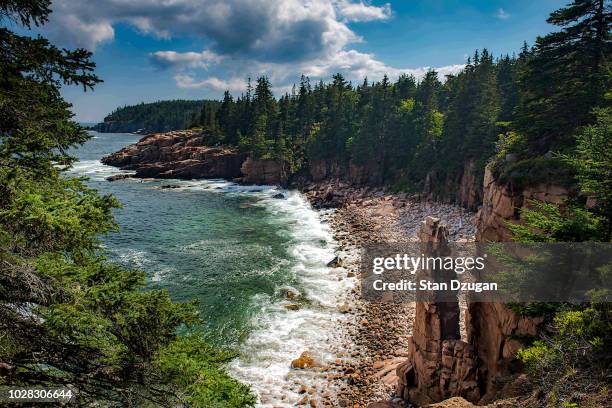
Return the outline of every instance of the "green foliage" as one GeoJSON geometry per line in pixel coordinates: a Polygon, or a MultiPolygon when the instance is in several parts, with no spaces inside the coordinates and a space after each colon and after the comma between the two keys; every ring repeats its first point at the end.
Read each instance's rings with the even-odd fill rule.
{"type": "Polygon", "coordinates": [[[604,219],[606,231],[603,240],[610,241],[612,234],[612,108],[606,108],[594,109],[595,123],[581,129],[576,136],[577,142],[576,152],[572,155],[566,155],[561,158],[575,169],[579,185],[582,193],[590,197],[594,202],[591,210],[598,216],[604,219]]]}
{"type": "Polygon", "coordinates": [[[570,205],[563,209],[556,205],[533,200],[529,203],[530,207],[522,207],[521,212],[521,224],[508,223],[507,225],[513,234],[514,240],[521,242],[578,242],[594,240],[599,241],[604,237],[602,229],[602,220],[586,209],[578,205],[570,205]]]}
{"type": "Polygon", "coordinates": [[[545,337],[536,341],[530,346],[519,350],[517,356],[525,365],[535,382],[545,390],[544,399],[545,404],[571,406],[580,402],[580,398],[589,397],[581,394],[588,388],[592,394],[597,384],[606,383],[606,371],[612,361],[609,351],[612,344],[612,315],[609,303],[593,302],[587,307],[562,310],[554,318],[545,337]]]}
{"type": "MultiPolygon", "coordinates": [[[[19,36],[5,28],[0,28],[0,367],[0,385],[57,387],[69,385],[76,393],[79,405],[120,406],[175,406],[185,401],[194,406],[244,407],[253,405],[253,397],[248,388],[228,378],[221,365],[230,356],[203,344],[200,335],[189,338],[190,343],[178,334],[178,329],[192,327],[200,323],[194,303],[173,303],[166,291],[143,291],[144,273],[127,270],[106,262],[97,237],[115,228],[111,211],[120,205],[112,196],[101,196],[85,185],[82,179],[68,177],[65,171],[76,160],[66,152],[88,140],[87,132],[71,120],[70,105],[60,97],[59,86],[75,84],[90,89],[100,81],[93,73],[91,54],[85,50],[60,50],[44,39],[19,36]],[[180,360],[202,367],[198,370],[180,371],[167,362],[173,354],[179,355],[183,345],[188,356],[180,360]]],[[[0,15],[26,27],[46,23],[50,2],[43,0],[0,2],[0,15]]]]}
{"type": "Polygon", "coordinates": [[[610,35],[610,25],[612,21],[612,10],[606,0],[574,0],[570,4],[551,13],[548,22],[559,27],[559,31],[537,38],[535,46],[532,50],[524,49],[519,70],[520,98],[517,108],[517,123],[519,130],[528,137],[529,149],[524,152],[525,155],[539,155],[551,150],[573,145],[572,137],[576,128],[592,122],[592,108],[605,104],[604,94],[611,88],[610,62],[609,58],[612,47],[612,39],[610,35]]]}
{"type": "Polygon", "coordinates": [[[531,186],[535,186],[539,184],[552,185],[558,185],[572,187],[575,173],[573,168],[558,157],[550,156],[540,156],[523,159],[504,165],[499,173],[497,180],[501,183],[506,183],[510,184],[517,190],[521,190],[531,186]]]}
{"type": "Polygon", "coordinates": [[[559,307],[559,304],[554,304],[543,302],[533,302],[531,303],[507,303],[506,306],[520,316],[528,316],[532,317],[543,316],[550,316],[555,314],[559,307]]]}
{"type": "Polygon", "coordinates": [[[404,113],[411,113],[415,106],[415,100],[412,98],[406,98],[408,99],[401,100],[400,103],[399,109],[404,113]]]}
{"type": "MultiPolygon", "coordinates": [[[[519,351],[518,356],[542,390],[542,404],[553,406],[582,406],[581,400],[598,399],[597,393],[609,385],[609,368],[612,361],[612,310],[609,302],[603,301],[609,298],[612,275],[612,264],[602,264],[596,270],[596,277],[602,283],[600,289],[589,292],[591,301],[582,305],[570,307],[566,305],[541,303],[509,305],[513,310],[523,314],[541,314],[550,316],[553,311],[557,310],[552,323],[537,341],[519,351]]],[[[578,128],[575,149],[572,153],[549,156],[549,160],[559,162],[571,170],[578,182],[580,198],[566,201],[562,206],[535,201],[521,211],[521,224],[508,224],[515,240],[523,242],[571,242],[594,241],[610,242],[610,178],[612,167],[612,145],[610,133],[610,108],[595,108],[592,115],[597,119],[593,124],[578,128]],[[585,202],[585,196],[596,203],[585,202]]],[[[497,157],[507,157],[507,153],[515,151],[520,155],[527,144],[532,149],[533,140],[511,136],[497,157]]],[[[532,163],[544,158],[522,160],[501,170],[508,172],[526,162],[532,163]]],[[[588,8],[596,2],[587,2],[575,1],[572,7],[576,8],[579,3],[588,8]]],[[[550,17],[559,18],[569,12],[566,8],[550,17]]],[[[547,163],[546,168],[553,168],[547,163]]]]}
{"type": "Polygon", "coordinates": [[[218,101],[198,100],[171,100],[149,103],[141,103],[136,105],[120,107],[105,117],[103,122],[93,127],[94,130],[105,132],[134,132],[140,130],[144,130],[148,132],[159,132],[184,129],[195,126],[201,126],[210,131],[215,131],[216,119],[216,113],[220,105],[218,101]]]}
{"type": "Polygon", "coordinates": [[[158,354],[156,361],[156,365],[164,375],[167,381],[178,383],[184,391],[182,399],[194,407],[211,408],[235,408],[251,406],[256,402],[255,397],[250,393],[248,388],[227,375],[220,367],[234,357],[233,353],[218,350],[213,348],[202,340],[198,334],[191,334],[179,338],[158,354]]]}

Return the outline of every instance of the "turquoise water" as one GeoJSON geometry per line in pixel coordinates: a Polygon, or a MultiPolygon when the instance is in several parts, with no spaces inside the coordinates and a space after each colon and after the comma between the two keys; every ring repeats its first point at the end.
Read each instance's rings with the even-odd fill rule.
{"type": "Polygon", "coordinates": [[[274,401],[274,389],[283,389],[289,369],[290,361],[306,349],[324,356],[328,351],[326,345],[335,332],[337,298],[347,287],[337,279],[338,271],[326,267],[326,262],[333,258],[336,246],[327,227],[299,193],[281,190],[270,186],[241,186],[222,180],[154,180],[144,181],[131,179],[109,182],[104,178],[121,171],[98,162],[101,157],[137,140],[140,136],[128,134],[102,134],[91,132],[95,136],[76,152],[81,161],[74,166],[73,173],[90,177],[89,184],[103,194],[112,193],[124,206],[114,212],[121,231],[104,236],[103,242],[111,260],[132,268],[139,268],[146,271],[148,288],[166,288],[173,299],[181,301],[198,300],[205,331],[210,342],[235,347],[242,354],[230,367],[233,374],[242,380],[251,383],[259,393],[272,393],[270,399],[274,401]],[[285,299],[287,289],[299,294],[300,311],[288,311],[285,305],[296,302],[285,299]],[[163,189],[159,187],[170,184],[181,188],[163,189]],[[272,198],[279,192],[283,192],[285,199],[272,198]]]}

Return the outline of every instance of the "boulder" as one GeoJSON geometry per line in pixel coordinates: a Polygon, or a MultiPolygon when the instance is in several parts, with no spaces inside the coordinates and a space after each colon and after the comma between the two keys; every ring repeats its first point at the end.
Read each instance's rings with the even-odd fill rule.
{"type": "Polygon", "coordinates": [[[343,263],[342,259],[338,256],[336,256],[329,262],[327,264],[328,267],[336,268],[338,267],[342,267],[343,263]]]}
{"type": "Polygon", "coordinates": [[[129,178],[133,177],[132,176],[131,174],[116,174],[118,175],[114,175],[107,177],[106,176],[106,180],[111,182],[115,181],[122,180],[129,178]]]}
{"type": "Polygon", "coordinates": [[[317,364],[315,360],[308,351],[304,351],[298,358],[293,360],[291,363],[291,368],[298,369],[303,369],[312,368],[317,366],[317,364]]]}

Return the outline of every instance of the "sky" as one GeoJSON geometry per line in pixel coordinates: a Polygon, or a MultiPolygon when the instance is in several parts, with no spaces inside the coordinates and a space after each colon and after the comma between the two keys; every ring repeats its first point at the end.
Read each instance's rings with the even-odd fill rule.
{"type": "Polygon", "coordinates": [[[83,122],[97,122],[118,106],[168,99],[196,99],[219,98],[227,88],[234,94],[243,93],[247,77],[269,76],[277,95],[289,91],[303,73],[313,80],[327,80],[338,71],[355,83],[367,76],[371,80],[380,80],[385,73],[393,80],[403,73],[413,74],[418,78],[432,67],[442,75],[458,72],[475,49],[487,48],[496,55],[517,53],[525,40],[532,44],[535,38],[554,30],[545,20],[550,12],[566,4],[568,0],[406,0],[394,1],[329,0],[53,0],[51,20],[41,31],[55,43],[67,47],[83,47],[93,51],[97,74],[105,81],[92,92],[83,93],[82,88],[64,88],[61,93],[72,103],[76,119],[83,122]]]}

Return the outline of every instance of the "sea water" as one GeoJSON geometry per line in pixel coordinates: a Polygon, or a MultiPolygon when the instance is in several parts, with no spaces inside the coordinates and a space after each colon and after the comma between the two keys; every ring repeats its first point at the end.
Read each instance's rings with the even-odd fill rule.
{"type": "Polygon", "coordinates": [[[102,241],[111,260],[127,267],[145,270],[148,289],[166,288],[175,301],[197,300],[203,322],[203,330],[210,342],[236,350],[240,355],[227,367],[233,376],[249,384],[261,398],[260,406],[293,406],[297,398],[295,383],[317,381],[315,374],[290,370],[290,362],[306,350],[322,361],[334,358],[329,348],[338,334],[338,321],[343,318],[337,311],[338,300],[349,288],[349,282],[339,279],[342,270],[327,267],[337,248],[329,228],[299,192],[283,190],[273,186],[243,186],[224,180],[150,180],[128,179],[110,182],[105,177],[126,172],[101,164],[100,158],[138,140],[139,135],[92,132],[92,138],[75,152],[80,159],[70,173],[89,177],[88,184],[103,194],[113,194],[124,205],[114,213],[121,230],[104,236],[102,241]],[[287,310],[287,304],[299,304],[300,310],[287,310]],[[287,299],[287,291],[297,295],[296,299],[287,299]],[[285,198],[273,198],[281,192],[285,198]]]}

